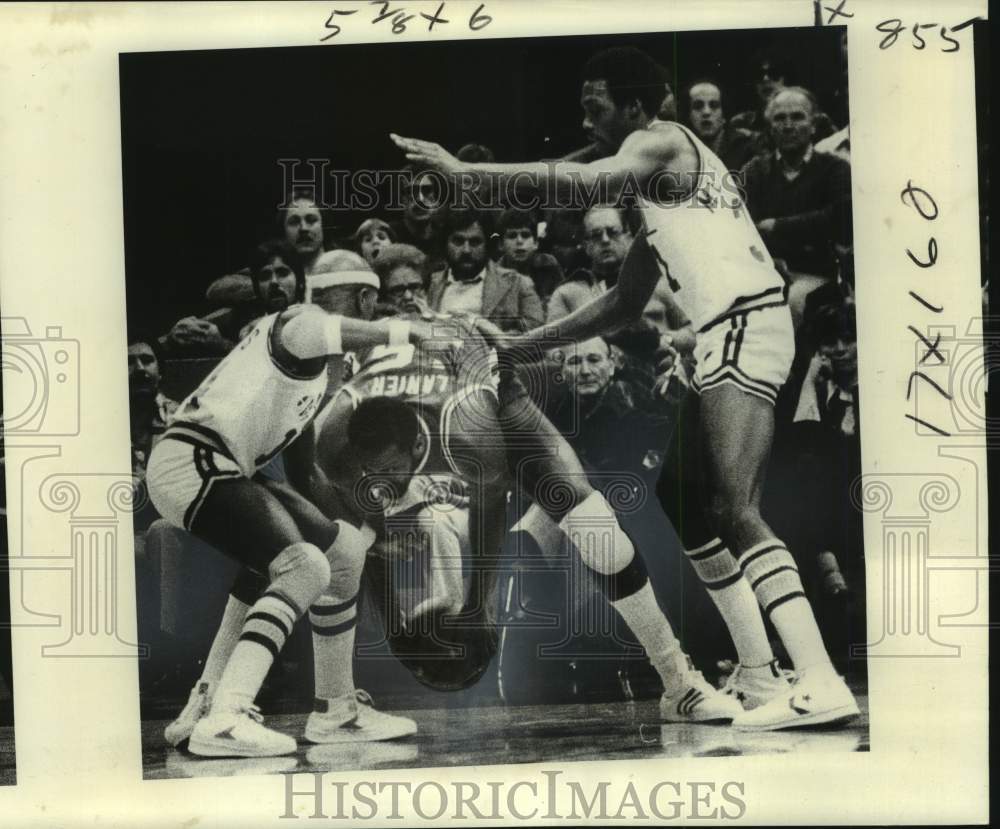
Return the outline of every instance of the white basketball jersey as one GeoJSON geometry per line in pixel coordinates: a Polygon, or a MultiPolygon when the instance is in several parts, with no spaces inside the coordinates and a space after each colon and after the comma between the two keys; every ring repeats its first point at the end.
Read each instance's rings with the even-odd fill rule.
{"type": "Polygon", "coordinates": [[[327,387],[326,357],[299,361],[280,344],[281,314],[272,314],[261,319],[230,353],[182,403],[176,412],[167,433],[194,439],[231,456],[247,476],[251,476],[298,437],[314,417],[327,387]]]}
{"type": "Polygon", "coordinates": [[[689,197],[657,204],[648,194],[639,201],[644,225],[651,234],[648,239],[677,303],[691,321],[696,332],[703,330],[735,311],[784,303],[784,281],[778,272],[734,183],[734,177],[717,156],[686,128],[678,124],[655,120],[649,126],[650,130],[681,129],[697,152],[699,180],[689,197]]]}

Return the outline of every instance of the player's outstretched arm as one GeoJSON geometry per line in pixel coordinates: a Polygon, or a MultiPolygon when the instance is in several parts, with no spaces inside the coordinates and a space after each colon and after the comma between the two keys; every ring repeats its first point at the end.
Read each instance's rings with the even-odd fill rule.
{"type": "Polygon", "coordinates": [[[539,348],[550,348],[570,341],[579,343],[634,321],[641,316],[661,276],[659,266],[649,246],[646,233],[640,233],[633,242],[621,269],[618,282],[611,290],[592,300],[569,315],[549,324],[538,327],[522,335],[507,338],[499,345],[516,357],[518,353],[524,354],[526,359],[539,348]]]}
{"type": "Polygon", "coordinates": [[[508,163],[466,163],[460,161],[437,143],[390,134],[392,140],[418,168],[432,169],[454,177],[474,176],[505,193],[512,186],[521,190],[570,196],[581,204],[618,203],[623,195],[642,195],[650,179],[676,155],[678,148],[676,136],[638,130],[627,137],[615,155],[586,161],[577,160],[591,157],[582,153],[558,160],[548,161],[508,163]]]}
{"type": "Polygon", "coordinates": [[[300,359],[308,359],[363,349],[379,345],[396,345],[419,344],[429,339],[431,335],[430,326],[422,322],[390,319],[373,322],[352,319],[328,313],[317,306],[298,306],[294,311],[284,312],[290,315],[281,330],[282,345],[294,356],[300,359]]]}

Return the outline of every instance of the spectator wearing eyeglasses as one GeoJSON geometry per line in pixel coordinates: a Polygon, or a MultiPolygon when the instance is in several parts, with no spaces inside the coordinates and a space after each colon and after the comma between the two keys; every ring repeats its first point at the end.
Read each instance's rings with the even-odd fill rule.
{"type": "MultiPolygon", "coordinates": [[[[617,283],[620,270],[634,238],[622,210],[614,207],[596,206],[587,211],[583,219],[583,248],[590,262],[590,268],[594,278],[592,295],[602,293],[617,283]]],[[[675,307],[667,281],[662,277],[643,313],[644,320],[654,326],[662,335],[677,326],[675,320],[671,320],[672,312],[675,307]]]]}
{"type": "Polygon", "coordinates": [[[386,246],[380,253],[374,264],[374,269],[381,282],[380,300],[386,306],[398,312],[415,312],[423,314],[431,310],[427,302],[425,277],[427,257],[417,248],[411,245],[397,243],[386,246]]]}
{"type": "Polygon", "coordinates": [[[632,238],[622,223],[620,212],[613,208],[598,207],[586,212],[578,229],[574,230],[572,237],[574,264],[581,263],[588,267],[576,267],[567,273],[567,280],[554,291],[548,305],[547,322],[552,323],[573,312],[591,300],[607,291],[617,280],[618,271],[631,242],[632,238]]]}
{"type": "MultiPolygon", "coordinates": [[[[582,225],[583,250],[590,262],[591,281],[571,280],[560,286],[550,299],[548,322],[553,323],[615,285],[621,268],[634,238],[622,210],[616,207],[594,206],[584,214],[582,225]]],[[[609,335],[608,339],[612,346],[612,358],[618,367],[620,378],[649,393],[657,382],[657,352],[663,345],[663,339],[672,336],[687,322],[674,301],[666,279],[661,278],[643,312],[642,320],[609,335]]],[[[683,382],[683,367],[681,373],[677,380],[683,382]]],[[[664,378],[665,388],[668,378],[664,378]]]]}

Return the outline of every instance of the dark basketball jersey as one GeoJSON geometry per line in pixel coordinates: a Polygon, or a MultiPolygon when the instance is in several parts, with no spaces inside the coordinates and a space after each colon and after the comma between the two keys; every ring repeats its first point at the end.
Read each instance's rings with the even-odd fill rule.
{"type": "MultiPolygon", "coordinates": [[[[362,400],[379,397],[396,397],[410,404],[417,414],[419,426],[427,439],[427,451],[414,472],[431,474],[453,472],[464,477],[476,476],[482,471],[485,458],[496,452],[478,451],[502,445],[502,437],[497,423],[499,370],[496,353],[468,320],[460,316],[441,316],[433,319],[434,333],[443,339],[461,341],[461,347],[447,360],[412,345],[374,347],[362,360],[360,369],[335,395],[332,409],[342,411],[342,396],[348,396],[354,409],[362,400]]],[[[489,470],[489,477],[494,478],[498,470],[489,470]]]]}

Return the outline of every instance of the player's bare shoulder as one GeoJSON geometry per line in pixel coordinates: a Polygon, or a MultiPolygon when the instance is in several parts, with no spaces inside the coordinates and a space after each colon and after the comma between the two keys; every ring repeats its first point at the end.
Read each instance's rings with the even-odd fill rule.
{"type": "Polygon", "coordinates": [[[696,161],[697,155],[682,129],[676,123],[654,119],[646,129],[636,130],[626,137],[620,148],[620,154],[638,157],[655,162],[658,167],[672,169],[675,165],[679,170],[690,161],[696,161]]]}
{"type": "Polygon", "coordinates": [[[622,152],[631,144],[630,153],[641,154],[650,159],[655,159],[657,173],[647,183],[647,196],[657,202],[670,201],[688,196],[695,188],[700,174],[701,160],[697,149],[684,129],[677,122],[654,119],[646,129],[633,132],[623,143],[622,152]]]}

